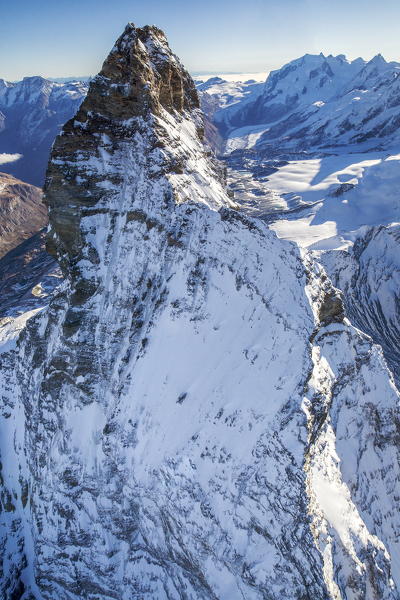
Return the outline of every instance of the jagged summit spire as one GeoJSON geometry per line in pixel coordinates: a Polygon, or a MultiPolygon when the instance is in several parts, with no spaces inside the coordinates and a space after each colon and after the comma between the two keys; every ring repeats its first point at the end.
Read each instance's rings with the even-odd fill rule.
{"type": "Polygon", "coordinates": [[[161,109],[180,112],[199,107],[199,102],[195,86],[189,74],[171,50],[164,33],[155,26],[147,26],[137,29],[133,23],[129,23],[115,44],[105,61],[100,72],[91,83],[88,96],[77,116],[78,120],[85,120],[88,112],[96,111],[114,119],[127,119],[137,116],[143,116],[149,111],[158,115],[161,109]]]}
{"type": "MultiPolygon", "coordinates": [[[[215,208],[232,204],[225,192],[223,175],[207,154],[203,142],[204,126],[194,82],[170,48],[163,32],[155,26],[136,27],[130,22],[111,50],[99,73],[92,81],[87,95],[76,115],[64,127],[62,133],[55,141],[48,167],[45,194],[49,210],[50,231],[47,238],[49,252],[59,260],[66,274],[70,275],[93,242],[87,235],[87,217],[115,212],[126,216],[132,209],[158,213],[166,208],[166,198],[169,198],[168,211],[186,201],[201,202],[215,208]]],[[[93,250],[89,258],[95,270],[97,255],[93,250]]],[[[114,223],[104,225],[105,230],[122,225],[114,223]]]]}

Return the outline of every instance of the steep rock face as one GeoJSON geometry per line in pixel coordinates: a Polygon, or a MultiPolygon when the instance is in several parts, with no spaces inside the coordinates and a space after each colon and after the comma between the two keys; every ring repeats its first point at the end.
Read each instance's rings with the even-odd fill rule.
{"type": "Polygon", "coordinates": [[[241,215],[226,194],[220,168],[209,159],[202,143],[202,124],[193,84],[158,28],[128,25],[90,87],[87,99],[55,143],[47,175],[46,194],[50,217],[49,250],[60,262],[66,281],[47,309],[8,320],[3,327],[2,382],[2,563],[1,590],[4,597],[45,600],[176,598],[181,599],[256,599],[397,598],[400,582],[398,570],[398,528],[397,393],[380,352],[344,318],[342,302],[321,268],[292,244],[281,241],[261,223],[241,215]],[[341,499],[337,511],[329,500],[333,493],[341,499]]]}
{"type": "Polygon", "coordinates": [[[0,258],[10,250],[45,226],[48,218],[45,204],[43,202],[41,190],[35,187],[16,179],[10,175],[4,173],[0,173],[0,258]]]}
{"type": "Polygon", "coordinates": [[[335,285],[343,291],[348,314],[354,324],[372,337],[374,341],[382,346],[386,358],[397,380],[400,375],[400,355],[399,350],[400,328],[400,299],[399,295],[400,283],[399,273],[400,269],[399,258],[400,226],[395,224],[387,227],[384,226],[368,229],[360,234],[352,247],[346,251],[324,253],[320,258],[335,285]]]}
{"type": "MultiPolygon", "coordinates": [[[[313,366],[304,403],[304,409],[308,415],[309,447],[305,462],[310,494],[310,510],[316,542],[324,558],[323,572],[330,598],[363,598],[398,597],[399,582],[399,523],[394,513],[398,504],[399,475],[398,466],[399,417],[398,400],[392,403],[390,390],[396,394],[394,380],[381,372],[384,362],[381,347],[371,345],[370,339],[359,331],[345,326],[337,319],[313,334],[311,354],[313,366]],[[381,394],[382,374],[385,381],[386,393],[381,394]],[[389,577],[383,583],[381,577],[385,571],[389,577]],[[390,555],[389,572],[387,560],[390,555]]],[[[310,265],[311,280],[309,290],[312,299],[316,292],[314,276],[320,274],[318,265],[310,265]]],[[[311,258],[305,255],[306,264],[311,258]]]]}
{"type": "Polygon", "coordinates": [[[26,77],[20,82],[7,82],[0,78],[0,153],[15,155],[15,159],[3,165],[2,169],[11,174],[25,181],[38,186],[42,186],[51,146],[62,126],[77,110],[87,91],[87,84],[83,82],[56,83],[40,77],[26,77]]]}

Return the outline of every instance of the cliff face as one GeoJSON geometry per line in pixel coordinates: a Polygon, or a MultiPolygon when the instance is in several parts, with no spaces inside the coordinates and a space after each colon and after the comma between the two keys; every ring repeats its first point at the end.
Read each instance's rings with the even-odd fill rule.
{"type": "Polygon", "coordinates": [[[5,598],[46,600],[175,598],[180,599],[256,599],[397,598],[400,586],[396,560],[398,549],[398,395],[379,349],[345,319],[341,299],[321,268],[289,242],[282,242],[259,221],[240,215],[225,192],[222,174],[202,145],[202,121],[193,84],[158,28],[128,26],[112,50],[75,118],[68,122],[54,145],[45,187],[50,219],[47,247],[60,264],[66,281],[48,306],[6,321],[2,329],[2,463],[1,496],[2,572],[0,588],[5,598]]]}
{"type": "Polygon", "coordinates": [[[400,261],[399,256],[400,226],[396,222],[391,225],[369,228],[365,228],[359,234],[354,245],[345,251],[324,253],[320,258],[335,285],[343,290],[348,314],[352,322],[382,347],[387,361],[398,383],[400,375],[400,350],[398,342],[400,338],[400,261]]]}
{"type": "MultiPolygon", "coordinates": [[[[105,226],[111,238],[114,230],[121,228],[121,216],[126,223],[146,218],[153,212],[160,212],[167,221],[173,205],[189,200],[201,201],[213,207],[222,206],[227,201],[221,185],[217,180],[211,188],[209,180],[215,181],[215,171],[202,146],[202,119],[198,106],[198,98],[191,78],[169,49],[163,33],[155,28],[136,29],[128,26],[113,48],[100,73],[90,85],[90,91],[77,114],[64,128],[61,136],[56,140],[49,165],[45,189],[51,224],[48,246],[49,251],[65,265],[66,272],[71,276],[71,269],[84,252],[90,267],[86,263],[84,270],[90,271],[95,289],[100,274],[98,250],[85,229],[84,218],[96,215],[98,219],[108,219],[114,209],[115,224],[105,226]]],[[[88,279],[81,269],[79,277],[88,279]]]]}

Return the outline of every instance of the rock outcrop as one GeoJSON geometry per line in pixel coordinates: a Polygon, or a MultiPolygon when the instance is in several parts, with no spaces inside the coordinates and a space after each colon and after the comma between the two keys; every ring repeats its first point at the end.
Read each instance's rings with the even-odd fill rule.
{"type": "Polygon", "coordinates": [[[400,573],[396,570],[399,539],[398,395],[379,348],[345,319],[340,299],[322,268],[292,243],[280,241],[262,222],[242,215],[225,191],[223,173],[202,144],[202,120],[193,83],[158,28],[128,25],[115,45],[76,116],[66,124],[52,151],[45,189],[50,219],[47,248],[60,263],[65,280],[46,309],[37,308],[6,322],[2,329],[1,396],[1,591],[5,599],[42,600],[224,599],[397,599],[400,588],[400,573]]]}
{"type": "Polygon", "coordinates": [[[46,207],[43,202],[42,191],[38,188],[16,179],[12,176],[5,173],[0,173],[0,258],[18,245],[24,240],[30,237],[44,227],[47,223],[48,217],[46,207]]]}

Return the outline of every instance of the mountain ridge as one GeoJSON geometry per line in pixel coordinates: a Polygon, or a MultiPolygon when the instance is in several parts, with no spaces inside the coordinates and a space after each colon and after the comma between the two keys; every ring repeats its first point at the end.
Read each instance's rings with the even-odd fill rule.
{"type": "Polygon", "coordinates": [[[331,146],[333,151],[335,146],[352,143],[360,143],[369,139],[388,137],[391,122],[395,122],[398,112],[398,105],[400,64],[393,61],[388,63],[380,54],[367,62],[360,58],[349,62],[343,55],[305,55],[270,73],[262,90],[252,102],[240,101],[231,106],[215,111],[213,118],[223,137],[231,137],[235,129],[265,124],[265,132],[258,136],[255,144],[250,143],[248,147],[256,146],[261,152],[266,145],[270,153],[274,151],[272,141],[282,139],[281,150],[299,151],[331,146]],[[378,105],[386,100],[380,89],[386,84],[387,108],[385,122],[378,118],[382,110],[378,105]],[[364,91],[364,96],[354,99],[350,95],[356,91],[364,91]],[[387,131],[377,132],[378,122],[383,122],[382,129],[387,131]],[[363,134],[356,134],[362,123],[363,134]],[[334,111],[339,111],[339,116],[335,118],[334,111]],[[336,135],[333,130],[333,126],[339,131],[336,135]],[[328,122],[331,113],[332,125],[328,122]]]}
{"type": "Polygon", "coordinates": [[[7,252],[47,224],[47,212],[42,197],[42,193],[40,189],[19,180],[5,173],[0,173],[0,258],[4,256],[7,252]]]}

